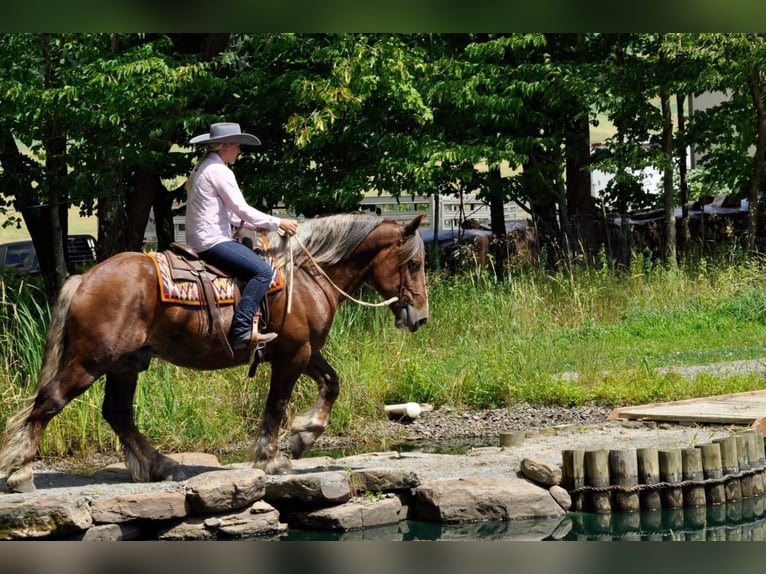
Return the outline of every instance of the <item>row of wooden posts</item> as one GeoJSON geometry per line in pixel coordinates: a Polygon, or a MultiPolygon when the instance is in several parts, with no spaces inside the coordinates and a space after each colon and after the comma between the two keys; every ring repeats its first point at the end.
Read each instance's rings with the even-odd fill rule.
{"type": "Polygon", "coordinates": [[[755,430],[748,430],[688,448],[660,449],[653,447],[612,450],[566,450],[562,452],[563,462],[562,484],[572,496],[572,509],[581,512],[603,513],[666,510],[714,505],[762,496],[766,488],[766,452],[763,435],[755,430]]]}

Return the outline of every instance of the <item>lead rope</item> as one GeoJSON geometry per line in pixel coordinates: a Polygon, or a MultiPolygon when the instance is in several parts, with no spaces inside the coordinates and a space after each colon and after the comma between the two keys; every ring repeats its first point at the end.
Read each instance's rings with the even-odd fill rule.
{"type": "MultiPolygon", "coordinates": [[[[353,297],[338,287],[314,259],[311,254],[305,246],[295,235],[288,239],[294,239],[302,250],[305,252],[308,258],[321,275],[325,278],[336,291],[350,300],[360,305],[368,307],[381,307],[388,306],[397,301],[399,297],[395,296],[378,303],[371,303],[359,300],[353,297]]],[[[290,252],[290,279],[288,287],[288,294],[287,313],[291,313],[294,262],[293,257],[293,249],[288,245],[290,252]]]]}

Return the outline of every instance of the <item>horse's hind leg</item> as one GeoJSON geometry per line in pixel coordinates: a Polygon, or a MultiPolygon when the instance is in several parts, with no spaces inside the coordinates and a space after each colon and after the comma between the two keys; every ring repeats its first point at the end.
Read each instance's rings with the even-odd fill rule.
{"type": "Polygon", "coordinates": [[[45,384],[38,388],[33,403],[8,421],[2,441],[3,447],[0,457],[0,474],[6,475],[6,484],[11,491],[26,492],[35,490],[33,479],[32,462],[37,453],[40,441],[48,422],[72,400],[88,389],[96,378],[79,363],[72,361],[55,377],[45,384]]]}
{"type": "Polygon", "coordinates": [[[105,392],[102,413],[119,438],[124,450],[126,465],[133,480],[139,482],[148,482],[168,480],[181,480],[185,478],[178,463],[155,450],[144,435],[137,428],[134,421],[133,401],[138,379],[138,370],[132,367],[125,367],[109,371],[106,377],[105,392]]]}
{"type": "Polygon", "coordinates": [[[291,453],[294,458],[298,458],[312,446],[320,435],[324,432],[329,423],[330,413],[339,393],[338,377],[335,371],[318,351],[313,353],[304,373],[310,376],[316,381],[319,390],[317,399],[308,412],[300,416],[295,417],[291,425],[291,434],[290,441],[291,453]]]}

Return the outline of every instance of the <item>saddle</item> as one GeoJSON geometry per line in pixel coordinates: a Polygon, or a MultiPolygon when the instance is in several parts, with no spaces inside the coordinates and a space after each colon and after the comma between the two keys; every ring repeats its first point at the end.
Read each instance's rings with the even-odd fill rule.
{"type": "MultiPolygon", "coordinates": [[[[223,327],[220,308],[225,305],[234,305],[238,301],[241,285],[241,281],[224,271],[202,260],[194,251],[179,243],[172,243],[169,250],[150,254],[156,269],[160,292],[160,297],[163,302],[197,306],[207,310],[208,319],[208,335],[216,335],[231,358],[235,356],[223,327]]],[[[267,293],[272,293],[284,288],[284,282],[281,271],[266,239],[258,238],[253,248],[272,266],[272,280],[267,293]]],[[[263,320],[268,320],[268,302],[265,296],[261,304],[262,308],[261,316],[263,320]]]]}

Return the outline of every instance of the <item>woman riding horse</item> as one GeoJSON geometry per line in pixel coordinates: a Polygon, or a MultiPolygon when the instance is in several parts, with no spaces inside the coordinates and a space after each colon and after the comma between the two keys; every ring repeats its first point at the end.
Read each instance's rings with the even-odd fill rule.
{"type": "Polygon", "coordinates": [[[229,331],[229,338],[235,350],[259,344],[265,344],[277,337],[276,333],[258,334],[259,319],[258,310],[272,278],[271,268],[255,251],[232,238],[232,226],[248,229],[281,230],[291,237],[297,230],[297,222],[272,216],[253,208],[246,203],[233,172],[226,164],[233,164],[240,152],[240,145],[260,145],[260,139],[242,131],[237,123],[213,123],[209,132],[192,138],[190,144],[206,144],[206,152],[189,177],[187,183],[188,199],[186,207],[186,244],[204,260],[246,282],[229,331]]]}

